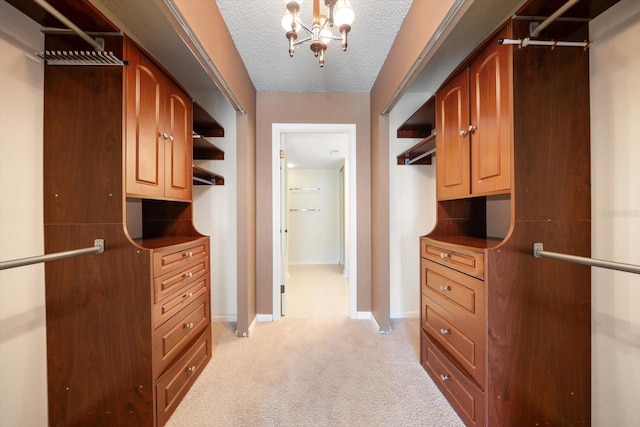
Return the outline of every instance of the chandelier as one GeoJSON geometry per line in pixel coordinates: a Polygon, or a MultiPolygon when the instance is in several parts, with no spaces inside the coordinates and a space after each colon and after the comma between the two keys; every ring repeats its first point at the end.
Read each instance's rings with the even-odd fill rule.
{"type": "Polygon", "coordinates": [[[313,0],[313,19],[310,27],[304,24],[299,17],[300,6],[303,0],[284,0],[286,4],[286,10],[281,22],[282,26],[286,32],[286,36],[289,42],[289,55],[293,57],[296,46],[306,43],[310,44],[311,50],[318,59],[320,67],[324,67],[324,52],[327,48],[328,43],[332,40],[340,40],[343,51],[347,51],[347,35],[351,29],[355,16],[349,0],[323,0],[328,9],[327,15],[320,15],[320,9],[319,0],[313,0]],[[339,30],[341,36],[334,36],[332,29],[335,25],[339,30]],[[304,31],[307,37],[298,40],[300,31],[304,31]]]}

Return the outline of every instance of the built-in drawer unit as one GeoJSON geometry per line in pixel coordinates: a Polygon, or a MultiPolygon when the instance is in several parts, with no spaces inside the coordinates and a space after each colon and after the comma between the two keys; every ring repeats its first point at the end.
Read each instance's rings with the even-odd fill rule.
{"type": "Polygon", "coordinates": [[[157,277],[170,271],[193,264],[199,261],[206,262],[208,267],[209,249],[209,240],[204,238],[196,241],[169,247],[165,249],[155,251],[153,257],[153,267],[154,277],[157,277]]]}
{"type": "Polygon", "coordinates": [[[183,288],[181,292],[175,293],[172,296],[165,298],[153,306],[153,325],[154,329],[161,325],[192,302],[199,298],[203,295],[208,293],[210,286],[210,276],[207,274],[200,277],[196,280],[189,283],[187,287],[183,288]]]}
{"type": "Polygon", "coordinates": [[[422,327],[425,332],[442,345],[456,362],[461,365],[478,384],[484,384],[485,350],[483,331],[479,322],[466,322],[456,317],[433,301],[423,295],[422,327]]]}
{"type": "Polygon", "coordinates": [[[191,386],[203,370],[207,362],[211,357],[211,330],[208,325],[194,344],[156,381],[156,407],[158,424],[163,425],[169,418],[191,386]]]}
{"type": "Polygon", "coordinates": [[[422,364],[463,420],[467,426],[484,426],[485,412],[485,396],[483,391],[453,363],[430,337],[422,332],[421,360],[422,364]]]}
{"type": "Polygon", "coordinates": [[[177,293],[190,286],[193,282],[206,275],[208,276],[209,268],[209,256],[206,259],[193,262],[186,265],[180,269],[169,272],[161,276],[154,278],[154,304],[177,293]]]}
{"type": "Polygon", "coordinates": [[[421,256],[442,265],[446,266],[482,280],[484,280],[484,253],[479,251],[474,251],[454,245],[450,245],[444,242],[434,242],[427,239],[421,239],[421,256]]]}
{"type": "Polygon", "coordinates": [[[463,323],[470,324],[475,323],[483,335],[486,316],[485,282],[445,267],[423,258],[421,264],[422,293],[450,312],[463,323]]]}
{"type": "Polygon", "coordinates": [[[153,345],[154,373],[159,374],[165,370],[179,354],[183,352],[196,336],[210,325],[210,308],[209,293],[206,292],[164,323],[153,332],[153,345]]]}

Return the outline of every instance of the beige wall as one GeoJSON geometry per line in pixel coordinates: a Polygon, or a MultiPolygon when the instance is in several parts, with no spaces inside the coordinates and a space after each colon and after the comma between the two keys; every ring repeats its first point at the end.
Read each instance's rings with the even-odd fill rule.
{"type": "MultiPolygon", "coordinates": [[[[640,140],[637,129],[637,123],[640,116],[640,59],[640,3],[636,0],[623,0],[590,23],[590,37],[594,43],[590,51],[592,207],[592,257],[640,265],[640,193],[637,186],[640,181],[640,140]]],[[[640,275],[597,268],[592,268],[592,425],[597,426],[639,426],[640,415],[640,275]]]]}
{"type": "Polygon", "coordinates": [[[174,0],[177,7],[214,64],[223,82],[220,89],[226,95],[238,101],[238,108],[245,112],[238,113],[236,123],[236,139],[237,219],[237,275],[238,285],[237,334],[246,336],[256,313],[256,167],[256,91],[252,83],[214,0],[174,0]]]}
{"type": "Polygon", "coordinates": [[[453,3],[453,0],[423,0],[413,2],[404,21],[399,33],[371,91],[371,185],[375,190],[372,194],[371,217],[375,226],[372,230],[371,243],[372,259],[371,266],[372,312],[381,331],[390,332],[390,212],[389,163],[389,120],[386,109],[397,102],[404,88],[400,88],[403,81],[412,81],[412,68],[436,32],[453,3]]]}
{"type": "Polygon", "coordinates": [[[357,222],[357,311],[370,312],[371,290],[371,270],[370,235],[371,229],[370,206],[370,170],[369,93],[271,92],[257,92],[257,137],[256,141],[257,215],[257,251],[259,255],[256,266],[257,270],[257,312],[261,314],[272,314],[273,283],[272,200],[273,202],[271,161],[272,143],[272,123],[356,124],[357,222]]]}

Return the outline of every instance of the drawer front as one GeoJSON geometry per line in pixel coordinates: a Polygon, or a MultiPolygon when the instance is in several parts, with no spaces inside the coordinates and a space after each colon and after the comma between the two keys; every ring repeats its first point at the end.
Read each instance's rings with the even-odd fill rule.
{"type": "Polygon", "coordinates": [[[463,248],[434,245],[421,240],[421,256],[442,265],[446,266],[482,280],[484,280],[484,253],[468,250],[463,248]]]}
{"type": "Polygon", "coordinates": [[[473,378],[480,384],[484,384],[484,368],[485,364],[484,343],[482,329],[474,323],[462,322],[426,296],[423,295],[422,329],[444,347],[473,378]]]}
{"type": "Polygon", "coordinates": [[[421,361],[424,368],[430,375],[467,426],[484,426],[485,414],[485,399],[484,392],[457,368],[427,335],[422,332],[421,341],[421,361]]]}
{"type": "Polygon", "coordinates": [[[209,293],[207,292],[194,301],[158,328],[153,333],[153,345],[154,349],[153,354],[154,364],[153,362],[154,377],[163,372],[180,353],[182,353],[189,343],[210,324],[210,312],[209,293]]]}
{"type": "Polygon", "coordinates": [[[425,259],[421,259],[421,270],[422,292],[429,297],[456,315],[470,321],[476,321],[484,324],[486,316],[485,287],[485,282],[450,269],[425,259]]]}
{"type": "Polygon", "coordinates": [[[194,282],[209,272],[209,256],[205,259],[188,265],[184,268],[163,275],[154,279],[154,303],[157,303],[168,297],[180,292],[194,282]]]}
{"type": "Polygon", "coordinates": [[[158,380],[156,384],[156,406],[158,425],[164,425],[211,358],[211,336],[210,327],[207,327],[203,333],[189,350],[172,365],[158,380]]]}
{"type": "Polygon", "coordinates": [[[168,272],[191,264],[199,261],[203,261],[209,257],[209,242],[207,238],[206,240],[200,240],[196,243],[192,244],[177,245],[169,248],[154,252],[153,258],[154,260],[154,277],[157,277],[168,272]]]}
{"type": "Polygon", "coordinates": [[[158,327],[192,302],[200,297],[209,290],[210,277],[208,274],[191,283],[190,283],[188,287],[181,292],[154,305],[153,312],[153,325],[154,329],[158,327]]]}

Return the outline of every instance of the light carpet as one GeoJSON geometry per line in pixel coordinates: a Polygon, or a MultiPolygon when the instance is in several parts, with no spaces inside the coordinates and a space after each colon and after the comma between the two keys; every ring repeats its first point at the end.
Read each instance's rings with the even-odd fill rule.
{"type": "Polygon", "coordinates": [[[213,323],[214,348],[212,359],[168,422],[167,427],[261,426],[419,426],[458,427],[464,425],[419,363],[419,319],[393,320],[391,334],[379,334],[370,320],[357,320],[342,318],[284,318],[276,322],[257,323],[250,338],[239,338],[234,335],[235,323],[213,323]]]}

